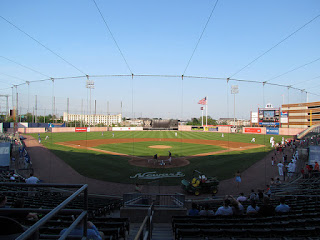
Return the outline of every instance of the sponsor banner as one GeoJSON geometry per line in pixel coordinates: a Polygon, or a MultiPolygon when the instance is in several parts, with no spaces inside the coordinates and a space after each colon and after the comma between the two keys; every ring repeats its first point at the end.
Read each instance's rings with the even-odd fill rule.
{"type": "Polygon", "coordinates": [[[87,127],[75,127],[75,132],[87,132],[87,127]]]}
{"type": "Polygon", "coordinates": [[[279,124],[279,122],[259,122],[259,125],[274,126],[278,126],[279,124]]]}
{"type": "Polygon", "coordinates": [[[244,131],[246,133],[261,133],[262,132],[261,128],[245,128],[244,131]]]}
{"type": "Polygon", "coordinates": [[[218,132],[218,127],[205,127],[205,131],[214,132],[218,132]]]}
{"type": "Polygon", "coordinates": [[[163,178],[176,178],[183,177],[186,175],[181,172],[171,173],[156,173],[156,171],[152,172],[138,173],[134,176],[130,176],[130,178],[146,179],[151,180],[163,178]]]}
{"type": "Polygon", "coordinates": [[[267,127],[266,130],[266,134],[275,135],[279,135],[279,128],[277,128],[267,127]]]}
{"type": "Polygon", "coordinates": [[[193,126],[192,125],[191,130],[202,130],[205,129],[201,126],[193,126]]]}
{"type": "Polygon", "coordinates": [[[141,128],[133,127],[112,127],[112,131],[130,131],[141,130],[139,129],[143,130],[141,128]]]}

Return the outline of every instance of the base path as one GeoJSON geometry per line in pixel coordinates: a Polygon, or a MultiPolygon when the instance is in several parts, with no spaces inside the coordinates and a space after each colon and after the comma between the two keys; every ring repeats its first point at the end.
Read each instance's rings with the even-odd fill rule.
{"type": "MultiPolygon", "coordinates": [[[[113,139],[104,139],[82,140],[61,142],[54,143],[56,144],[69,147],[80,149],[85,149],[113,155],[127,156],[131,158],[128,160],[129,164],[136,166],[150,168],[172,168],[185,166],[189,164],[188,159],[195,157],[206,156],[224,153],[234,151],[241,151],[249,149],[264,147],[263,145],[248,143],[226,141],[214,140],[192,139],[183,139],[161,138],[138,138],[134,139],[130,138],[118,139],[111,138],[113,139]],[[145,157],[141,157],[135,156],[94,148],[100,145],[104,145],[118,143],[150,142],[178,142],[196,144],[217,146],[221,147],[226,148],[225,150],[203,153],[198,154],[184,157],[176,158],[172,158],[172,164],[160,165],[151,159],[145,157]]],[[[171,146],[157,145],[151,146],[149,147],[153,148],[171,148],[171,146]]],[[[161,156],[157,161],[165,161],[169,158],[161,156]]]]}
{"type": "MultiPolygon", "coordinates": [[[[30,136],[25,136],[27,140],[24,140],[32,161],[35,176],[47,183],[83,184],[88,184],[90,193],[120,196],[125,193],[134,192],[135,187],[131,184],[125,184],[101,181],[83,176],[78,173],[61,159],[55,155],[49,150],[38,143],[36,139],[30,136]]],[[[265,185],[269,183],[270,178],[277,176],[277,166],[271,166],[271,157],[274,153],[271,153],[263,159],[259,161],[241,173],[242,182],[238,191],[234,178],[226,180],[220,182],[218,195],[224,195],[229,194],[238,195],[240,191],[248,194],[251,189],[265,189],[265,185]]],[[[150,193],[168,194],[179,193],[183,193],[180,186],[154,186],[151,185],[143,187],[143,192],[150,193]]],[[[208,197],[212,195],[201,195],[197,197],[191,195],[187,195],[187,198],[194,198],[199,199],[208,197]]],[[[229,143],[225,142],[226,146],[229,143]]],[[[242,143],[247,145],[249,143],[242,143]]],[[[86,142],[92,141],[91,139],[86,142]]]]}

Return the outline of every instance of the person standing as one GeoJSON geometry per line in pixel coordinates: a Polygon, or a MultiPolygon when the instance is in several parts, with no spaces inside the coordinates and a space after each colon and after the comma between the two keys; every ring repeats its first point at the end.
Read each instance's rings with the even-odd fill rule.
{"type": "Polygon", "coordinates": [[[283,172],[283,168],[284,166],[281,161],[276,165],[278,166],[279,176],[283,176],[284,175],[283,172]]]}
{"type": "Polygon", "coordinates": [[[237,184],[237,189],[239,190],[240,185],[241,181],[241,175],[239,169],[235,175],[235,180],[237,184]]]}

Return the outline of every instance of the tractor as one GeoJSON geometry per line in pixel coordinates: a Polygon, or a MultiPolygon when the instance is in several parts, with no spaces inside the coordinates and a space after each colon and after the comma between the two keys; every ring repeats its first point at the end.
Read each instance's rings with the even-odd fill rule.
{"type": "Polygon", "coordinates": [[[183,190],[189,193],[193,194],[197,196],[202,193],[210,193],[214,195],[218,192],[218,188],[219,182],[216,177],[207,177],[202,173],[200,171],[194,170],[193,172],[193,176],[191,181],[184,179],[181,182],[181,186],[183,190]]]}

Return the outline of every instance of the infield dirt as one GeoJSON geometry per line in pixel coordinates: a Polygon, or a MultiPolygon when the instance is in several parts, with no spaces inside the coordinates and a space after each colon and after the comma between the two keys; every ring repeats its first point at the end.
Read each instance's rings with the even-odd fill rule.
{"type": "MultiPolygon", "coordinates": [[[[141,167],[164,168],[172,168],[185,166],[189,164],[188,159],[195,157],[212,155],[219,154],[227,152],[236,151],[241,151],[249,149],[258,148],[265,146],[256,144],[239,142],[223,141],[215,140],[183,139],[161,138],[138,138],[134,139],[130,138],[125,138],[123,139],[104,139],[82,140],[62,142],[57,142],[56,144],[64,146],[94,151],[108,154],[126,156],[131,158],[127,161],[132,165],[141,167]],[[144,157],[131,156],[126,154],[108,151],[95,148],[93,148],[102,145],[121,143],[148,142],[150,141],[157,142],[157,141],[170,142],[178,142],[195,144],[210,145],[219,146],[226,149],[222,150],[213,152],[208,152],[189,156],[177,158],[173,158],[171,164],[161,165],[157,164],[151,159],[144,157]]],[[[164,161],[169,158],[165,156],[161,156],[157,161],[164,161]]]]}

